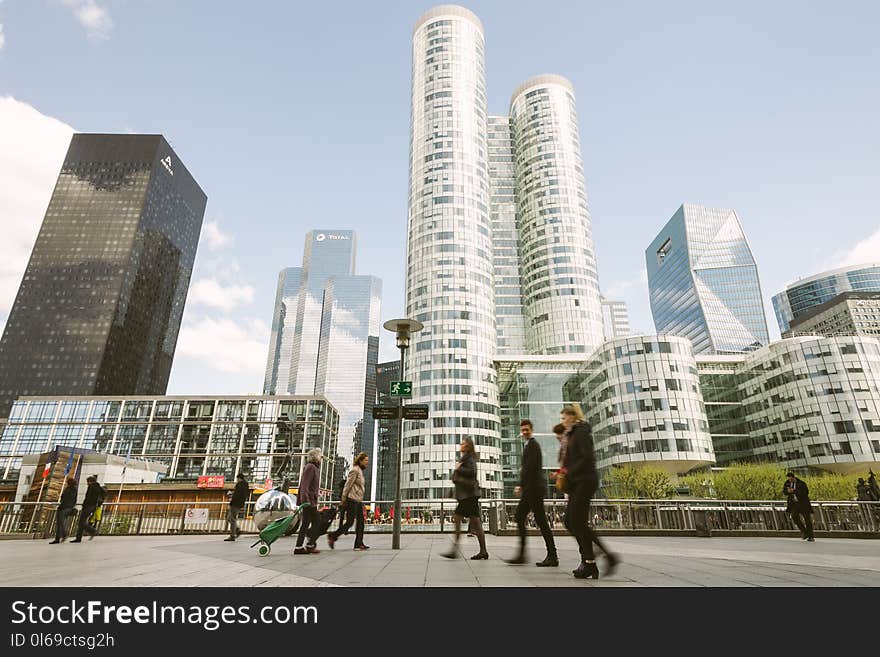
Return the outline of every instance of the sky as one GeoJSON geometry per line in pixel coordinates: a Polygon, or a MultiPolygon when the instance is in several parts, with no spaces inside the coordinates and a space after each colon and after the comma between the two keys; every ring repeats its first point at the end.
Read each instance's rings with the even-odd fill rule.
{"type": "MultiPolygon", "coordinates": [[[[208,195],[208,204],[168,394],[241,394],[261,392],[278,271],[301,263],[304,234],[312,227],[354,229],[358,234],[357,272],[383,279],[382,321],[404,314],[412,25],[434,2],[409,1],[311,3],[154,0],[0,0],[0,326],[4,326],[73,131],[162,133],[208,195]]],[[[627,300],[634,331],[653,332],[645,273],[645,248],[682,202],[736,209],[757,260],[771,338],[779,335],[769,298],[788,283],[831,267],[880,259],[880,44],[874,29],[880,22],[880,3],[843,1],[837,3],[653,1],[590,2],[483,0],[463,4],[480,16],[485,28],[489,113],[506,114],[511,93],[525,78],[544,73],[563,74],[574,83],[600,283],[606,296],[627,300]]],[[[381,358],[396,359],[393,336],[382,335],[381,358]]]]}

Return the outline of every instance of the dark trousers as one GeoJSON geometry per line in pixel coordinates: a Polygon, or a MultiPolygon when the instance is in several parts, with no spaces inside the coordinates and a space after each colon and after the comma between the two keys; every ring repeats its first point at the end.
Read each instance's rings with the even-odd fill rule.
{"type": "Polygon", "coordinates": [[[363,545],[364,522],[363,507],[362,502],[349,500],[345,504],[343,510],[346,516],[344,524],[339,527],[335,532],[330,532],[334,540],[338,539],[342,534],[347,533],[353,523],[355,523],[356,533],[354,546],[357,547],[363,545]]]}
{"type": "Polygon", "coordinates": [[[302,547],[304,540],[308,537],[307,545],[311,547],[316,545],[317,540],[320,529],[320,516],[317,507],[310,504],[302,509],[302,516],[300,528],[296,544],[296,547],[302,547]]]}
{"type": "Polygon", "coordinates": [[[65,508],[63,509],[59,508],[56,515],[56,529],[55,540],[60,541],[67,537],[68,533],[68,526],[71,517],[75,512],[75,508],[65,508]]]}
{"type": "Polygon", "coordinates": [[[797,509],[793,509],[788,512],[791,514],[793,520],[803,535],[807,538],[813,538],[812,514],[809,512],[805,512],[797,509]]]}
{"type": "Polygon", "coordinates": [[[81,541],[84,530],[93,535],[97,534],[95,528],[89,523],[89,519],[92,513],[96,510],[96,506],[83,506],[81,510],[77,530],[76,539],[81,541]]]}
{"type": "Polygon", "coordinates": [[[229,504],[227,511],[227,522],[230,528],[230,537],[235,538],[239,535],[239,532],[237,520],[241,508],[229,504]]]}
{"type": "Polygon", "coordinates": [[[593,531],[589,523],[591,498],[597,488],[589,482],[580,482],[573,486],[569,493],[569,500],[565,515],[565,525],[567,529],[577,541],[582,561],[595,561],[593,544],[599,547],[606,555],[610,553],[593,531]]]}
{"type": "Polygon", "coordinates": [[[556,556],[556,548],[553,536],[546,517],[543,497],[538,494],[524,494],[520,499],[515,514],[520,542],[520,555],[525,551],[526,537],[526,521],[529,511],[533,513],[537,525],[544,540],[548,555],[556,556]]]}

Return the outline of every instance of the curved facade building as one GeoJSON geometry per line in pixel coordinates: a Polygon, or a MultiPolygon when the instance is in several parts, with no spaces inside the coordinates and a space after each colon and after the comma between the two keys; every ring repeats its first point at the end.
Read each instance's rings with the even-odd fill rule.
{"type": "Polygon", "coordinates": [[[527,351],[533,354],[589,353],[603,342],[603,327],[597,271],[585,185],[573,88],[568,79],[555,75],[542,75],[528,80],[517,89],[511,98],[510,111],[515,159],[516,197],[521,279],[527,351]]]}
{"type": "Polygon", "coordinates": [[[499,418],[493,359],[496,347],[493,253],[489,207],[490,193],[487,148],[487,123],[483,28],[477,16],[462,7],[447,5],[428,10],[416,23],[413,34],[412,98],[406,313],[424,324],[424,329],[414,336],[408,354],[406,378],[413,381],[413,403],[429,403],[431,418],[428,422],[405,422],[403,441],[402,498],[440,498],[448,495],[458,445],[463,436],[473,437],[480,455],[479,480],[486,496],[501,490],[499,418]]]}
{"type": "Polygon", "coordinates": [[[693,469],[714,464],[715,458],[693,350],[689,339],[672,336],[639,336],[606,341],[569,382],[565,397],[579,400],[592,428],[598,466],[601,472],[615,465],[638,464],[657,466],[673,474],[683,474],[693,469]]]}
{"type": "Polygon", "coordinates": [[[737,379],[746,425],[751,442],[748,460],[775,462],[786,468],[801,469],[815,468],[843,473],[862,473],[880,466],[880,340],[867,337],[848,336],[831,338],[819,337],[799,337],[780,340],[748,356],[739,369],[737,379]]]}
{"type": "Polygon", "coordinates": [[[880,262],[848,266],[823,272],[788,285],[784,291],[773,296],[772,301],[781,334],[789,330],[792,321],[819,305],[829,301],[839,294],[847,291],[870,292],[880,292],[880,262]]]}

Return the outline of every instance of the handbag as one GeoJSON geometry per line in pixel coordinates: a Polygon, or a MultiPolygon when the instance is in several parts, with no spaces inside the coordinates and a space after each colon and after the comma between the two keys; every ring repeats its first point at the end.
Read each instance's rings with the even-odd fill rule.
{"type": "Polygon", "coordinates": [[[562,493],[567,491],[568,487],[568,483],[566,477],[566,473],[564,469],[557,471],[555,486],[557,491],[562,493]]]}
{"type": "Polygon", "coordinates": [[[101,520],[102,514],[102,505],[98,505],[92,513],[89,519],[89,524],[96,525],[101,520]]]}

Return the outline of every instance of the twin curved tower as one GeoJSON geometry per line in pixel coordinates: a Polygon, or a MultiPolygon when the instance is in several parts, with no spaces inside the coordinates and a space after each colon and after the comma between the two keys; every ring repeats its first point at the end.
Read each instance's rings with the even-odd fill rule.
{"type": "Polygon", "coordinates": [[[487,115],[484,29],[478,17],[464,7],[445,5],[430,10],[417,21],[413,31],[412,88],[406,313],[426,326],[414,339],[408,354],[407,378],[413,380],[413,403],[429,403],[432,417],[427,423],[413,423],[404,431],[401,486],[404,499],[447,497],[450,466],[463,436],[473,437],[481,456],[480,485],[490,495],[501,490],[502,451],[494,360],[497,355],[591,353],[603,340],[602,313],[572,84],[558,75],[544,75],[527,80],[512,95],[509,116],[487,115]]]}

